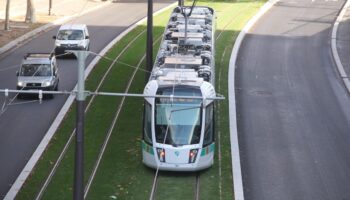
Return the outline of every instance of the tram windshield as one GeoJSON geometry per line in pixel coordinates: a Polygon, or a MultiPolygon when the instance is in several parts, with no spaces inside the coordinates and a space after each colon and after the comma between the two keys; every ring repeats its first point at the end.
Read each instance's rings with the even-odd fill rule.
{"type": "MultiPolygon", "coordinates": [[[[174,146],[178,146],[192,144],[198,144],[200,140],[201,128],[201,99],[182,99],[174,98],[172,102],[169,98],[156,98],[155,117],[156,117],[155,121],[156,141],[160,143],[170,144],[174,146]]],[[[201,91],[196,88],[180,86],[176,86],[178,87],[162,88],[158,89],[157,94],[160,95],[169,95],[174,94],[174,96],[201,96],[201,91]]]]}

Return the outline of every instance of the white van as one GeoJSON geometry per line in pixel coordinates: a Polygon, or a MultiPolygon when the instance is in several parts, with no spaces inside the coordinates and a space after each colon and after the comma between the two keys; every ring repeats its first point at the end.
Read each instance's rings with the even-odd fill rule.
{"type": "Polygon", "coordinates": [[[66,24],[61,26],[56,36],[53,36],[53,39],[55,39],[55,52],[56,56],[59,56],[60,54],[64,54],[66,50],[89,50],[90,41],[87,26],[84,24],[66,24]]]}

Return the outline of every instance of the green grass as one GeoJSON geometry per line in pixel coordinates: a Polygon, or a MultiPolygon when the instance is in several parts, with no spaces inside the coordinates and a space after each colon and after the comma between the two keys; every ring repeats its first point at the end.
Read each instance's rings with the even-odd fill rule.
{"type": "Polygon", "coordinates": [[[200,199],[232,199],[233,197],[232,175],[230,146],[228,104],[228,67],[232,49],[236,38],[241,30],[249,19],[255,14],[264,3],[266,1],[248,1],[232,3],[224,2],[216,3],[208,2],[198,4],[200,5],[207,5],[214,8],[217,12],[217,36],[220,36],[216,42],[216,91],[227,98],[223,101],[217,102],[216,107],[216,118],[217,138],[220,136],[220,141],[217,139],[216,144],[215,165],[210,169],[202,172],[200,179],[200,199]],[[221,160],[219,162],[218,150],[219,152],[219,141],[220,142],[221,160]],[[221,177],[219,171],[221,169],[221,177]]]}
{"type": "Polygon", "coordinates": [[[164,172],[159,174],[157,191],[155,195],[156,195],[156,199],[161,199],[159,200],[165,199],[169,200],[188,199],[194,199],[195,195],[195,184],[196,178],[195,173],[186,173],[168,172],[164,172]]]}
{"type": "MultiPolygon", "coordinates": [[[[149,198],[154,172],[143,165],[141,161],[141,145],[143,98],[128,98],[125,102],[99,168],[88,195],[88,199],[110,199],[110,196],[115,196],[119,199],[145,199],[149,198]]],[[[228,1],[203,1],[198,5],[206,5],[214,8],[217,12],[218,19],[217,24],[218,33],[223,32],[216,42],[216,88],[217,92],[227,97],[228,64],[233,44],[238,32],[244,25],[257,11],[264,1],[242,1],[238,2],[228,1]]],[[[215,162],[213,167],[202,172],[200,178],[201,199],[232,199],[233,195],[232,187],[231,160],[229,138],[228,105],[228,99],[217,103],[217,134],[220,134],[221,154],[220,163],[218,154],[219,148],[217,139],[215,162]],[[221,169],[221,178],[218,174],[221,169]]],[[[107,131],[121,100],[121,97],[110,97],[98,96],[86,114],[85,135],[85,180],[87,180],[94,164],[107,131]]],[[[17,197],[17,199],[33,199],[45,179],[74,128],[75,122],[75,109],[74,104],[52,141],[17,197]]],[[[72,194],[74,159],[74,148],[71,146],[44,194],[43,199],[72,199],[72,194]]],[[[163,184],[158,190],[156,199],[166,199],[170,195],[175,199],[192,199],[194,190],[194,176],[190,174],[178,176],[171,174],[164,174],[160,180],[163,184]]],[[[124,92],[127,83],[134,69],[120,64],[114,65],[100,91],[117,92],[124,92]]],[[[120,61],[136,66],[145,52],[145,32],[141,37],[134,42],[124,54],[120,57],[120,61]]],[[[94,91],[111,62],[106,60],[101,60],[90,75],[86,83],[86,89],[94,91]]],[[[113,58],[117,56],[126,45],[146,28],[141,25],[129,33],[108,52],[107,56],[113,58]]],[[[156,38],[162,34],[169,15],[169,11],[157,16],[154,20],[154,33],[156,38]]],[[[130,93],[142,93],[145,81],[145,72],[138,71],[130,88],[130,93]]],[[[159,42],[154,45],[154,56],[158,50],[159,42]]]]}

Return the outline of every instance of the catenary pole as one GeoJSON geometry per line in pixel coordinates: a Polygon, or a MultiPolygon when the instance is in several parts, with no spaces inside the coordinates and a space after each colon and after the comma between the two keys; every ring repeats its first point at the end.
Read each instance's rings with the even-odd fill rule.
{"type": "MultiPolygon", "coordinates": [[[[147,23],[147,33],[146,56],[146,60],[147,70],[150,71],[152,70],[153,66],[153,26],[153,0],[148,0],[148,4],[147,23]]],[[[149,77],[149,73],[146,73],[146,84],[148,81],[149,77]]]]}
{"type": "Polygon", "coordinates": [[[85,89],[84,77],[85,67],[85,63],[86,57],[90,54],[86,51],[72,51],[78,59],[78,80],[77,87],[76,104],[77,108],[76,123],[76,131],[75,152],[74,185],[73,200],[83,200],[84,198],[84,140],[84,112],[85,102],[86,96],[84,91],[85,89]]]}

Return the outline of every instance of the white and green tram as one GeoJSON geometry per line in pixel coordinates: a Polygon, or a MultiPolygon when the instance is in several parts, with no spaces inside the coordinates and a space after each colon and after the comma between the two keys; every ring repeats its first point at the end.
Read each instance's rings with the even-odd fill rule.
{"type": "Polygon", "coordinates": [[[215,144],[214,111],[214,101],[216,94],[214,86],[214,72],[215,68],[214,51],[214,31],[215,33],[214,13],[213,9],[206,7],[194,7],[191,12],[191,7],[176,7],[172,13],[163,38],[149,81],[144,90],[145,99],[144,106],[143,137],[142,143],[143,163],[152,168],[171,171],[198,171],[209,167],[213,165],[215,144]]]}

